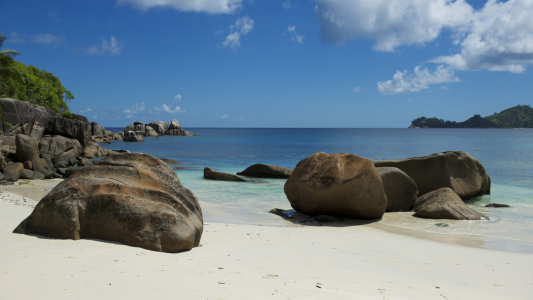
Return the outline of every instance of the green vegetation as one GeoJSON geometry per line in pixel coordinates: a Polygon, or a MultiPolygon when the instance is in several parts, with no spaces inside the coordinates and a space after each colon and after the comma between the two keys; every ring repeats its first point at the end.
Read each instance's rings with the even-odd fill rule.
{"type": "MultiPolygon", "coordinates": [[[[65,89],[57,77],[50,73],[39,69],[31,65],[27,66],[20,62],[15,61],[13,57],[20,54],[17,51],[5,49],[0,54],[0,97],[9,97],[29,102],[49,109],[61,116],[68,118],[72,118],[72,114],[68,108],[68,104],[74,97],[71,92],[65,89]]],[[[0,49],[3,43],[6,38],[0,32],[0,49]]]]}
{"type": "Polygon", "coordinates": [[[477,114],[467,120],[462,122],[448,121],[434,117],[430,118],[423,117],[413,120],[411,127],[434,128],[533,128],[533,109],[528,105],[518,105],[518,106],[507,109],[499,113],[495,112],[492,116],[482,117],[478,114],[477,114]]]}

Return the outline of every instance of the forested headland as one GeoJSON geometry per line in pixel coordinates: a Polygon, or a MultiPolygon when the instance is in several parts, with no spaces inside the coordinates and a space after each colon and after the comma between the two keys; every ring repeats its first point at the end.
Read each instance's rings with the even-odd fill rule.
{"type": "Polygon", "coordinates": [[[482,117],[478,114],[462,122],[448,121],[434,117],[430,118],[422,117],[413,120],[409,128],[533,128],[533,109],[528,105],[519,105],[504,110],[499,113],[495,112],[493,115],[482,117]]]}

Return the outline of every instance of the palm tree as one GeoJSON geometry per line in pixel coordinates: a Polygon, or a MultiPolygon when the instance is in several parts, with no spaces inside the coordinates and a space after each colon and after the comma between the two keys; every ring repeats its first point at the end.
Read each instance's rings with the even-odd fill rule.
{"type": "MultiPolygon", "coordinates": [[[[8,79],[24,84],[24,81],[20,74],[13,70],[9,68],[14,61],[13,57],[21,54],[13,50],[5,49],[0,52],[0,97],[6,97],[17,98],[17,93],[15,89],[8,84],[8,79]]],[[[2,48],[3,42],[7,39],[0,31],[0,48],[2,48]]]]}

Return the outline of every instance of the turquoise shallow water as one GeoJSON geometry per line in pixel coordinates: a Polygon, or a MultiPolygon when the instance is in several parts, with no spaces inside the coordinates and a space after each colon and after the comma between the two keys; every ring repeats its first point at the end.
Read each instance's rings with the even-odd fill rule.
{"type": "MultiPolygon", "coordinates": [[[[178,160],[184,169],[175,170],[183,185],[193,191],[202,202],[223,210],[227,213],[206,216],[210,221],[253,223],[277,222],[277,217],[267,213],[272,208],[291,208],[283,192],[284,179],[266,179],[256,183],[237,183],[203,180],[203,167],[210,167],[220,172],[236,173],[255,163],[262,163],[294,168],[299,161],[316,152],[336,153],[345,152],[376,160],[394,159],[425,155],[450,150],[463,150],[468,152],[482,163],[492,179],[492,194],[469,200],[468,205],[490,217],[491,221],[445,221],[451,225],[445,228],[435,227],[435,221],[414,218],[405,213],[385,216],[380,225],[393,228],[477,239],[487,248],[533,253],[533,129],[226,129],[186,128],[190,131],[201,135],[194,137],[174,137],[170,136],[146,138],[144,143],[131,143],[117,142],[102,146],[109,149],[119,149],[150,154],[154,156],[178,160]],[[482,206],[491,202],[509,204],[511,208],[486,208],[482,206]]],[[[122,129],[108,128],[114,132],[122,129]]]]}

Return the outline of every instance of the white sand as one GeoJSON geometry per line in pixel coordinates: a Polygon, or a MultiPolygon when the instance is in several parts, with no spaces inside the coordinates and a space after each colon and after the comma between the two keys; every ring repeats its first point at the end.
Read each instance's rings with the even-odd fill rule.
{"type": "Polygon", "coordinates": [[[367,225],[338,227],[304,227],[300,226],[284,227],[212,223],[206,223],[201,242],[202,246],[187,252],[174,254],[160,253],[101,240],[60,240],[11,233],[16,226],[31,213],[32,207],[27,204],[29,199],[3,191],[0,195],[0,299],[250,299],[531,299],[533,292],[533,255],[480,249],[453,245],[389,233],[367,225]]]}

